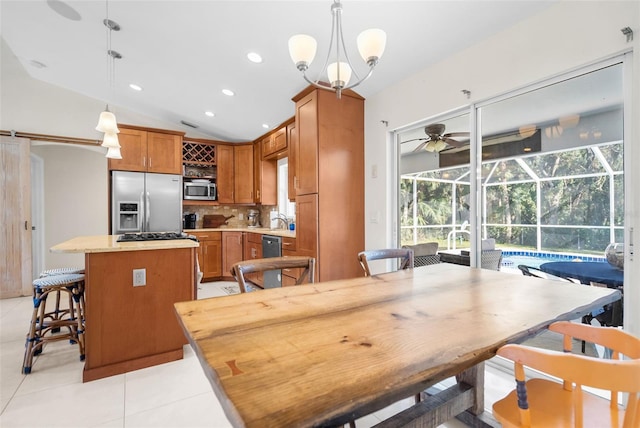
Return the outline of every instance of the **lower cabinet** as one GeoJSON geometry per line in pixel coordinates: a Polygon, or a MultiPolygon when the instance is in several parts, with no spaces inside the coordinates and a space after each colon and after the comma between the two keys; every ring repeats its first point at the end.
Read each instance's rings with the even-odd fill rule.
{"type": "Polygon", "coordinates": [[[203,279],[207,279],[216,278],[222,276],[222,251],[221,232],[192,232],[192,235],[196,236],[196,237],[200,243],[197,253],[200,270],[203,274],[203,279]]]}
{"type": "MultiPolygon", "coordinates": [[[[244,233],[244,260],[251,260],[258,259],[262,258],[263,254],[262,249],[262,235],[257,233],[244,233]]],[[[244,278],[254,283],[261,286],[263,285],[263,275],[260,271],[259,273],[253,273],[249,274],[244,278]]]]}
{"type": "MultiPolygon", "coordinates": [[[[287,269],[282,269],[282,286],[291,286],[295,285],[298,279],[304,270],[300,268],[291,268],[287,269]]],[[[283,237],[282,242],[282,256],[293,256],[298,255],[296,252],[296,238],[283,237]]]]}
{"type": "Polygon", "coordinates": [[[243,260],[243,232],[221,232],[222,236],[222,276],[232,278],[231,271],[231,267],[236,263],[243,260]]]}

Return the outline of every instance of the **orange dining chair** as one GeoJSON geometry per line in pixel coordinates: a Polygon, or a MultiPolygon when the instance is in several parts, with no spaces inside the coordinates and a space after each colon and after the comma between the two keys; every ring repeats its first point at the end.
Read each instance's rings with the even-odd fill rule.
{"type": "Polygon", "coordinates": [[[564,334],[564,353],[514,344],[505,345],[497,351],[499,355],[515,362],[516,389],[493,405],[493,416],[505,427],[552,427],[601,428],[608,427],[636,428],[640,426],[640,339],[617,328],[601,327],[563,321],[552,324],[549,330],[564,334]],[[572,337],[609,347],[613,352],[611,359],[601,359],[570,353],[572,337]],[[525,366],[558,378],[563,382],[539,378],[525,380],[525,366]],[[582,390],[584,386],[611,391],[608,399],[582,390]],[[626,411],[619,403],[619,393],[628,393],[626,411]]]}
{"type": "Polygon", "coordinates": [[[362,251],[358,255],[358,259],[366,277],[367,276],[371,276],[371,272],[369,264],[370,261],[388,259],[399,259],[400,262],[399,267],[400,270],[407,269],[413,269],[414,265],[414,254],[412,249],[405,248],[395,249],[383,249],[362,251]]]}

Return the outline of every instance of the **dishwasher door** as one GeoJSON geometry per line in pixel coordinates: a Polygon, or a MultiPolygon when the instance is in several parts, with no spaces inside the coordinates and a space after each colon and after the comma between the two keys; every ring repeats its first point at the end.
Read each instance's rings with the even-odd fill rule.
{"type": "MultiPolygon", "coordinates": [[[[263,258],[280,257],[282,256],[281,245],[282,238],[277,236],[263,235],[262,238],[262,242],[263,258]]],[[[263,284],[264,288],[274,288],[282,286],[281,277],[281,270],[271,270],[269,271],[265,271],[263,277],[263,284]]]]}

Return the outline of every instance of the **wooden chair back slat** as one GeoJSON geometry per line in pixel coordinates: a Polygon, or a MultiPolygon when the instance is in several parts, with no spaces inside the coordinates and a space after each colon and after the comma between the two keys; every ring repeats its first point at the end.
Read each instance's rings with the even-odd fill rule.
{"type": "Polygon", "coordinates": [[[231,268],[231,273],[238,283],[240,288],[241,293],[246,292],[246,283],[245,275],[249,273],[262,272],[272,270],[276,270],[298,268],[304,269],[296,282],[296,286],[306,282],[311,283],[315,283],[315,258],[303,256],[284,256],[278,257],[248,260],[236,263],[231,268]]]}
{"type": "Polygon", "coordinates": [[[414,254],[412,250],[407,248],[400,248],[398,249],[387,249],[369,250],[363,251],[358,254],[358,258],[361,266],[366,276],[371,276],[371,271],[368,261],[387,259],[400,259],[399,270],[408,269],[413,269],[414,265],[414,254]]]}

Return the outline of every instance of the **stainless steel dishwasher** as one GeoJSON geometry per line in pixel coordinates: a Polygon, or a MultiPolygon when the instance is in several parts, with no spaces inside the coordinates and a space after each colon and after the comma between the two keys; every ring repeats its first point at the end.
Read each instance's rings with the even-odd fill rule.
{"type": "MultiPolygon", "coordinates": [[[[262,238],[262,242],[263,258],[279,257],[282,255],[281,248],[281,244],[282,238],[277,236],[263,235],[262,238]]],[[[272,270],[268,271],[265,271],[263,276],[264,288],[274,288],[282,286],[281,277],[281,270],[272,270]]]]}

